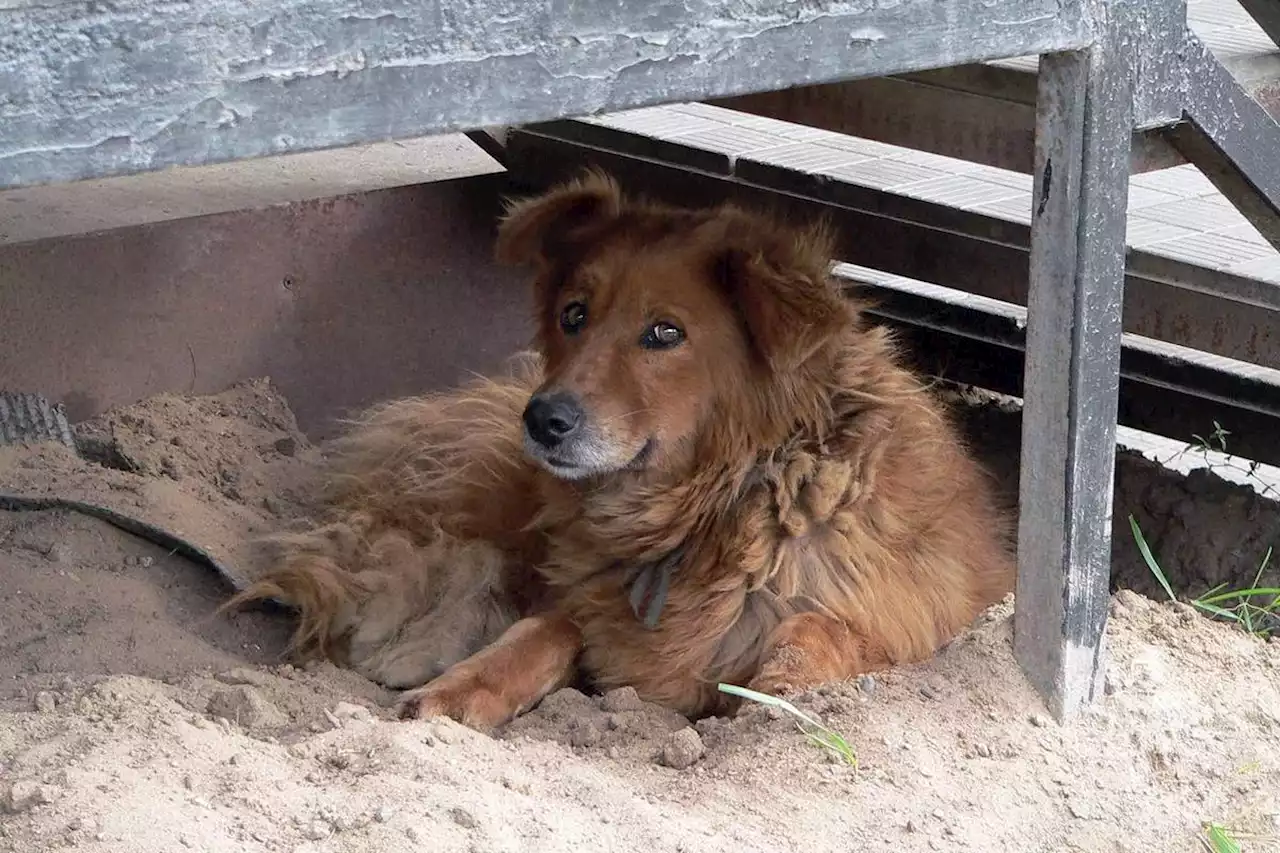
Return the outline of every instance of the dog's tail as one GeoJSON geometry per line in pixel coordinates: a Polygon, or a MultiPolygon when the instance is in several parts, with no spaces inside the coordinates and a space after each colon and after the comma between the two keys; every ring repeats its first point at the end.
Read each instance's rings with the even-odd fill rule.
{"type": "Polygon", "coordinates": [[[363,604],[377,592],[373,582],[379,577],[359,570],[368,566],[370,555],[361,537],[352,523],[331,523],[304,533],[281,534],[266,538],[258,543],[270,567],[262,576],[220,606],[219,615],[273,600],[296,609],[298,620],[290,645],[291,651],[302,657],[322,657],[339,663],[344,657],[343,640],[350,632],[363,604]]]}
{"type": "Polygon", "coordinates": [[[401,531],[364,526],[369,517],[356,512],[306,533],[277,535],[261,543],[274,550],[266,573],[223,605],[222,612],[271,599],[295,607],[299,614],[290,648],[298,658],[322,657],[392,688],[420,685],[497,639],[519,616],[519,601],[509,593],[509,575],[514,569],[510,556],[488,542],[459,539],[437,528],[428,529],[422,541],[414,541],[401,531]]]}
{"type": "Polygon", "coordinates": [[[351,424],[351,430],[336,443],[326,469],[321,523],[294,533],[276,534],[258,542],[264,573],[219,608],[222,613],[273,599],[299,611],[291,650],[300,656],[319,656],[369,673],[395,668],[399,679],[413,668],[402,660],[393,667],[392,658],[411,646],[426,672],[486,639],[509,615],[506,576],[510,567],[530,562],[512,557],[540,547],[540,538],[526,529],[537,504],[529,499],[535,488],[534,468],[523,458],[520,413],[541,376],[537,360],[513,360],[511,376],[501,379],[479,379],[451,393],[408,398],[374,407],[351,424]]]}

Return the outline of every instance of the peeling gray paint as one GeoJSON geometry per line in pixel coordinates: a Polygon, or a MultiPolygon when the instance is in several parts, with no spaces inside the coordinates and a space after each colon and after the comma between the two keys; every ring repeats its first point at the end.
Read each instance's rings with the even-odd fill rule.
{"type": "Polygon", "coordinates": [[[2,0],[0,8],[0,187],[102,176],[579,115],[662,102],[743,93],[1083,46],[1090,38],[1081,0],[663,0],[641,3],[618,0],[435,0],[287,0],[266,5],[251,0],[54,2],[2,0]]]}
{"type": "MultiPolygon", "coordinates": [[[[1035,216],[1032,223],[1023,419],[1023,434],[1014,643],[1015,656],[1058,720],[1076,716],[1094,697],[1102,667],[1103,637],[1108,608],[1112,500],[1126,254],[1125,220],[1138,62],[1125,44],[1132,33],[1132,15],[1119,14],[1107,21],[1097,44],[1089,50],[1041,57],[1037,106],[1035,216]]],[[[1120,12],[1143,0],[1112,0],[1120,12]]],[[[1110,0],[1095,0],[1102,14],[1110,0]]]]}

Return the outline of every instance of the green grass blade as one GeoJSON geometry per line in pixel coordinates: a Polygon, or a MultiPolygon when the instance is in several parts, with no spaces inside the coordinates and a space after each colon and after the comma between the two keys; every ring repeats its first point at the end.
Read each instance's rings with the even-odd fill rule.
{"type": "Polygon", "coordinates": [[[1224,582],[1217,585],[1199,596],[1199,600],[1205,600],[1212,596],[1213,596],[1224,590],[1228,587],[1228,583],[1224,582]]]}
{"type": "Polygon", "coordinates": [[[1207,594],[1198,598],[1197,601],[1206,604],[1215,604],[1225,601],[1235,600],[1244,601],[1250,598],[1261,596],[1280,596],[1280,588],[1272,587],[1263,587],[1229,591],[1216,594],[1207,594]]]}
{"type": "Polygon", "coordinates": [[[748,699],[763,705],[778,708],[813,727],[821,729],[826,729],[823,725],[806,714],[791,703],[781,698],[725,683],[720,683],[717,688],[722,692],[748,699]]]}
{"type": "Polygon", "coordinates": [[[1260,578],[1265,571],[1270,561],[1273,551],[1272,547],[1268,547],[1268,548],[1261,563],[1255,579],[1255,586],[1257,583],[1257,579],[1260,578]]]}
{"type": "Polygon", "coordinates": [[[718,685],[718,691],[753,701],[766,706],[778,708],[794,717],[802,734],[813,744],[829,751],[848,764],[856,768],[858,764],[856,753],[843,736],[806,714],[791,703],[778,697],[730,684],[722,683],[718,685]]]}
{"type": "Polygon", "coordinates": [[[833,753],[847,764],[856,767],[858,762],[855,754],[852,748],[842,736],[829,730],[825,732],[804,732],[807,739],[812,743],[833,753]]]}
{"type": "Polygon", "coordinates": [[[1217,824],[1207,824],[1204,829],[1211,849],[1214,853],[1242,853],[1242,848],[1231,836],[1228,830],[1217,824]]]}
{"type": "Polygon", "coordinates": [[[1239,622],[1241,617],[1233,610],[1226,609],[1202,602],[1197,600],[1191,603],[1197,607],[1217,617],[1233,621],[1239,622]]]}
{"type": "Polygon", "coordinates": [[[1170,601],[1177,601],[1176,597],[1168,581],[1153,555],[1146,541],[1134,516],[1130,514],[1129,518],[1131,529],[1136,542],[1145,562],[1166,593],[1170,601]]]}

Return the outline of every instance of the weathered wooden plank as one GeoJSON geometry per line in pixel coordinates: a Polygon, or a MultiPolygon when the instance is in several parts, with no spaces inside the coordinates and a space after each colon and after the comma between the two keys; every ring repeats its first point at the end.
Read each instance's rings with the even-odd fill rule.
{"type": "MultiPolygon", "coordinates": [[[[820,84],[722,99],[716,103],[725,107],[1028,173],[1032,170],[1036,88],[1035,63],[1001,62],[913,72],[891,78],[820,84]]],[[[1131,171],[1137,173],[1185,163],[1183,153],[1169,143],[1161,129],[1180,121],[1187,96],[1195,98],[1199,79],[1195,71],[1181,84],[1174,80],[1187,60],[1198,67],[1201,61],[1196,49],[1184,56],[1182,48],[1189,19],[1184,0],[1148,0],[1125,9],[1133,36],[1130,50],[1136,61],[1135,134],[1131,147],[1131,171]]],[[[1280,116],[1279,51],[1269,54],[1235,48],[1230,41],[1240,27],[1224,30],[1217,19],[1192,20],[1192,27],[1203,27],[1218,66],[1273,117],[1280,116]]],[[[1280,0],[1250,0],[1250,11],[1264,27],[1280,23],[1280,0]]]]}
{"type": "Polygon", "coordinates": [[[1060,721],[1074,716],[1101,691],[1109,589],[1110,541],[1123,291],[1129,147],[1134,123],[1134,80],[1129,58],[1121,55],[1119,39],[1105,39],[1089,50],[1041,57],[1027,339],[1014,650],[1020,664],[1060,721]]]}
{"type": "Polygon", "coordinates": [[[1182,50],[1183,62],[1171,87],[1177,89],[1189,121],[1169,133],[1174,144],[1188,160],[1192,161],[1260,232],[1276,247],[1280,249],[1280,170],[1275,166],[1280,153],[1280,126],[1242,87],[1230,73],[1193,33],[1187,32],[1182,50]]]}
{"type": "Polygon", "coordinates": [[[1245,10],[1257,23],[1274,43],[1280,46],[1280,3],[1275,0],[1237,0],[1245,10]]]}
{"type": "Polygon", "coordinates": [[[892,3],[839,0],[800,4],[784,0],[662,0],[647,3],[496,0],[288,0],[266,4],[242,0],[212,0],[202,3],[119,0],[115,2],[23,5],[0,11],[0,188],[92,177],[535,121],[670,101],[709,97],[978,61],[987,58],[1078,47],[1090,39],[1080,0],[904,0],[892,3]]]}

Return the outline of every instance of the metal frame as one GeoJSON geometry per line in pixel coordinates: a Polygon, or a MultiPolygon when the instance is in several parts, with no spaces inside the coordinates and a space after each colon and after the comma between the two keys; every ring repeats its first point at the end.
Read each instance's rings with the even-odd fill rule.
{"type": "MultiPolygon", "coordinates": [[[[698,100],[935,69],[1031,54],[1042,55],[1035,123],[1035,206],[1031,234],[1015,654],[1058,718],[1071,718],[1098,692],[1103,654],[1124,272],[1123,214],[1133,134],[1171,126],[1179,153],[1206,167],[1238,206],[1274,241],[1280,188],[1271,161],[1280,154],[1280,129],[1185,27],[1185,0],[902,0],[894,3],[701,0],[651,3],[522,3],[511,0],[386,0],[373,9],[362,0],[312,0],[269,7],[219,0],[193,5],[124,0],[101,6],[56,0],[0,0],[0,189],[534,121],[681,100],[698,100]]],[[[1246,0],[1274,34],[1274,3],[1246,0]]]]}
{"type": "MultiPolygon", "coordinates": [[[[1186,441],[1215,422],[1232,425],[1232,453],[1262,463],[1280,467],[1280,448],[1274,437],[1280,429],[1280,372],[1227,361],[1137,335],[1124,334],[1120,359],[1118,423],[1127,427],[1186,441]]],[[[893,329],[916,370],[956,385],[974,386],[1014,397],[1024,397],[1026,330],[1026,311],[1014,305],[924,283],[901,279],[874,271],[841,266],[835,271],[838,278],[849,282],[850,291],[872,301],[867,313],[878,323],[893,329]]]]}
{"type": "MultiPolygon", "coordinates": [[[[839,233],[841,257],[856,259],[861,265],[1025,306],[1030,276],[1030,226],[909,196],[875,190],[823,175],[770,163],[747,154],[735,157],[584,121],[562,120],[517,128],[508,133],[506,155],[514,179],[534,190],[568,177],[585,159],[645,188],[645,193],[674,202],[694,204],[720,199],[765,206],[806,219],[827,218],[839,233]]],[[[1280,310],[1280,289],[1271,284],[1134,249],[1127,254],[1125,330],[1244,362],[1280,369],[1280,341],[1273,332],[1275,312],[1280,310]]]]}
{"type": "Polygon", "coordinates": [[[1114,0],[1108,3],[1096,41],[1089,50],[1040,58],[1036,157],[1020,495],[1018,606],[1015,613],[1014,654],[1060,720],[1075,716],[1100,692],[1104,652],[1124,273],[1124,215],[1132,129],[1193,124],[1218,154],[1211,163],[1195,145],[1180,145],[1183,154],[1202,165],[1228,197],[1273,243],[1280,234],[1274,164],[1280,155],[1280,129],[1185,25],[1185,4],[1172,0],[1114,0]]]}
{"type": "MultiPolygon", "coordinates": [[[[1186,157],[1196,163],[1213,183],[1272,244],[1280,248],[1280,169],[1275,159],[1280,147],[1280,128],[1193,34],[1188,34],[1182,47],[1184,58],[1177,77],[1165,85],[1183,95],[1186,121],[1174,127],[1171,135],[1174,146],[1186,157]]],[[[1280,5],[1273,2],[1267,5],[1275,11],[1280,5]]]]}
{"type": "MultiPolygon", "coordinates": [[[[1023,59],[907,73],[890,77],[829,83],[720,99],[714,102],[723,107],[973,161],[1029,174],[1033,167],[1037,85],[1036,62],[1023,59]]],[[[1265,57],[1247,53],[1225,57],[1220,65],[1241,90],[1273,116],[1280,116],[1280,51],[1265,57]]],[[[1132,145],[1131,168],[1134,174],[1188,162],[1165,131],[1166,120],[1139,124],[1132,145]]],[[[1187,20],[1182,5],[1158,2],[1149,7],[1147,41],[1177,47],[1187,20]]],[[[1280,38],[1280,7],[1272,0],[1237,0],[1274,42],[1280,38]]],[[[1155,54],[1156,65],[1166,64],[1166,57],[1155,54]]]]}
{"type": "Polygon", "coordinates": [[[1185,26],[1185,5],[1175,1],[1115,0],[1107,5],[1095,43],[1087,50],[1040,58],[1035,177],[1020,494],[1019,571],[1014,639],[1015,655],[1060,720],[1075,716],[1100,692],[1104,652],[1124,273],[1124,220],[1132,130],[1191,122],[1218,153],[1211,163],[1196,146],[1182,145],[1183,154],[1204,165],[1230,199],[1274,243],[1280,234],[1274,164],[1280,155],[1280,128],[1185,26]]]}

